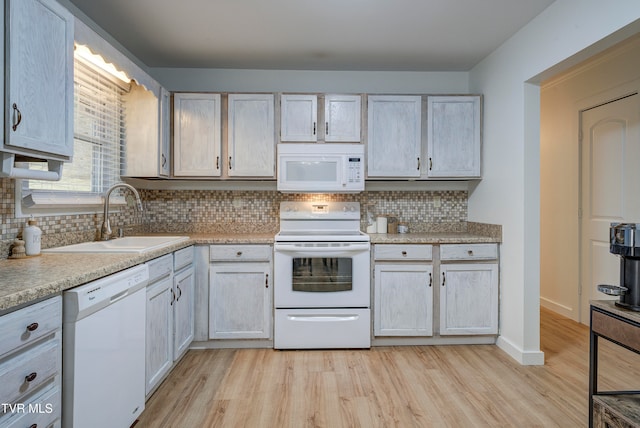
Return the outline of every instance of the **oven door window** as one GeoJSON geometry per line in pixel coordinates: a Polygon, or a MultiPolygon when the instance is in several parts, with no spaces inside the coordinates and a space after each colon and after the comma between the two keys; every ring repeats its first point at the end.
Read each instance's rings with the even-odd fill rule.
{"type": "Polygon", "coordinates": [[[292,287],[293,291],[307,292],[326,292],[349,291],[353,290],[352,271],[352,258],[319,258],[293,258],[292,283],[292,287]]]}

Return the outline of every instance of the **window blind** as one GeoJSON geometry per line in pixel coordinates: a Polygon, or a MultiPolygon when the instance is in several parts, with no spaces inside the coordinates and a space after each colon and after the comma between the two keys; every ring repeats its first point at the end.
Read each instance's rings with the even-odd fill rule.
{"type": "MultiPolygon", "coordinates": [[[[117,83],[115,79],[97,70],[80,58],[76,58],[74,69],[74,153],[72,162],[65,163],[61,180],[57,182],[49,182],[30,180],[26,184],[29,191],[47,192],[49,199],[54,198],[56,194],[63,193],[66,197],[97,196],[105,191],[112,185],[120,181],[121,164],[124,160],[125,138],[126,134],[124,97],[125,89],[117,83]]],[[[42,164],[43,169],[47,166],[42,164]]]]}

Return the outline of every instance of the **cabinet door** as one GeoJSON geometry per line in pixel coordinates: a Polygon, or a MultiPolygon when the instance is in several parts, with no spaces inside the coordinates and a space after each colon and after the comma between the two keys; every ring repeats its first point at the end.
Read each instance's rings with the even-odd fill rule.
{"type": "Polygon", "coordinates": [[[270,263],[241,263],[230,263],[212,264],[210,268],[210,297],[209,336],[213,339],[244,339],[271,338],[272,305],[270,263]]]}
{"type": "Polygon", "coordinates": [[[193,267],[189,267],[175,274],[174,279],[174,287],[173,292],[175,293],[174,310],[174,361],[178,359],[188,348],[194,337],[194,292],[195,284],[194,271],[193,267]]]}
{"type": "Polygon", "coordinates": [[[174,176],[181,177],[185,176],[212,177],[220,176],[221,170],[221,153],[220,94],[189,94],[179,93],[174,95],[174,176]]]}
{"type": "Polygon", "coordinates": [[[130,91],[124,95],[126,108],[127,134],[127,144],[125,152],[126,157],[125,168],[122,175],[129,177],[158,177],[160,173],[160,105],[161,100],[157,98],[155,93],[139,85],[132,83],[130,91]]]}
{"type": "Polygon", "coordinates": [[[230,94],[228,101],[228,176],[233,177],[275,177],[275,145],[274,122],[274,98],[272,94],[230,94]]]}
{"type": "Polygon", "coordinates": [[[428,177],[480,177],[481,123],[481,96],[453,96],[449,97],[435,96],[427,99],[428,163],[428,177]]]}
{"type": "Polygon", "coordinates": [[[374,313],[374,336],[431,336],[433,332],[433,289],[432,266],[425,264],[399,264],[376,264],[374,275],[375,280],[374,313]]]}
{"type": "Polygon", "coordinates": [[[160,95],[160,107],[159,111],[160,117],[160,160],[159,158],[160,166],[160,176],[165,177],[170,177],[170,160],[171,146],[170,123],[171,114],[170,103],[170,92],[163,88],[161,88],[160,95]]]}
{"type": "Polygon", "coordinates": [[[172,292],[173,282],[172,275],[164,279],[148,286],[146,293],[147,300],[146,307],[146,388],[147,395],[159,384],[172,367],[173,361],[173,305],[174,301],[172,292]]]}
{"type": "Polygon", "coordinates": [[[317,141],[317,95],[302,95],[286,94],[281,96],[281,141],[313,142],[317,141]]]}
{"type": "Polygon", "coordinates": [[[498,264],[441,264],[440,293],[440,335],[449,335],[497,334],[498,328],[498,264]]]}
{"type": "Polygon", "coordinates": [[[421,164],[420,156],[421,152],[421,96],[368,96],[368,177],[419,177],[421,164]]]}
{"type": "Polygon", "coordinates": [[[8,38],[6,45],[7,87],[5,110],[5,144],[11,148],[26,149],[66,157],[73,156],[73,58],[74,17],[54,0],[9,0],[5,2],[7,6],[8,29],[4,32],[8,38]]]}
{"type": "Polygon", "coordinates": [[[326,95],[324,107],[325,119],[325,142],[359,142],[361,139],[360,131],[361,117],[361,96],[357,95],[326,95]]]}

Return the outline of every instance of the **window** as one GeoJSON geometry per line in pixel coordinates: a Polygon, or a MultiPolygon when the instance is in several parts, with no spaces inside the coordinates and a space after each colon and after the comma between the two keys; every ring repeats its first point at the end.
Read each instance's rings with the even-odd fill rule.
{"type": "MultiPolygon", "coordinates": [[[[74,153],[72,162],[64,164],[61,181],[54,182],[31,180],[23,180],[21,185],[22,193],[22,207],[26,212],[31,205],[43,208],[74,206],[77,213],[77,208],[102,204],[102,194],[112,185],[120,181],[121,164],[124,159],[125,137],[125,114],[124,95],[127,88],[119,81],[105,72],[99,71],[85,60],[76,56],[74,70],[74,153]]],[[[46,169],[46,163],[33,163],[28,166],[32,169],[46,169]]]]}

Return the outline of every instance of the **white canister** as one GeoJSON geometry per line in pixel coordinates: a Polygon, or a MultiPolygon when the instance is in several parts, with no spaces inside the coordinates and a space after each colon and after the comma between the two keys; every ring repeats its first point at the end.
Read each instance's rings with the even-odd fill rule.
{"type": "Polygon", "coordinates": [[[25,252],[27,256],[39,255],[41,250],[41,240],[42,232],[40,228],[36,225],[36,220],[30,219],[27,224],[24,228],[23,233],[23,239],[25,242],[25,252]]]}
{"type": "Polygon", "coordinates": [[[387,221],[388,221],[387,217],[382,216],[378,216],[376,220],[377,228],[377,233],[384,234],[388,233],[387,232],[387,221]]]}

